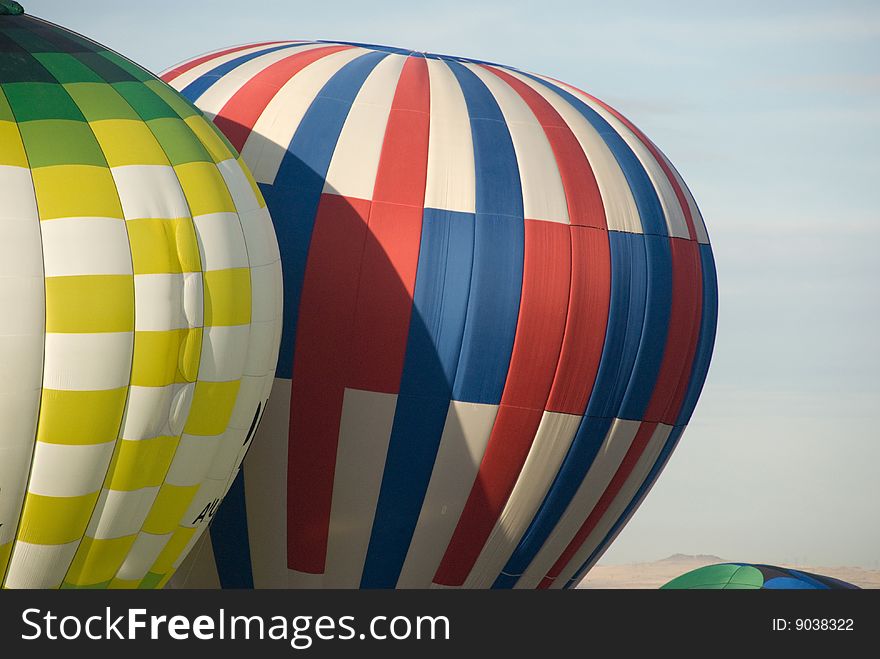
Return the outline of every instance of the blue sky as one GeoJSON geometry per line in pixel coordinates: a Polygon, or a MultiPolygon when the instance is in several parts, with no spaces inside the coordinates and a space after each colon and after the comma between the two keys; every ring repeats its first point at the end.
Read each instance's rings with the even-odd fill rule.
{"type": "Polygon", "coordinates": [[[251,0],[121,2],[108,0],[22,0],[28,11],[89,35],[157,72],[196,54],[228,45],[272,38],[318,38],[366,41],[487,59],[551,75],[585,89],[620,109],[662,148],[687,180],[706,218],[718,265],[721,302],[718,337],[710,375],[692,424],[655,489],[606,555],[605,562],[653,560],[675,552],[712,554],[743,561],[880,567],[880,433],[875,418],[880,410],[880,310],[878,245],[880,241],[880,4],[873,2],[536,2],[451,0],[441,3],[336,0],[324,3],[251,0]]]}

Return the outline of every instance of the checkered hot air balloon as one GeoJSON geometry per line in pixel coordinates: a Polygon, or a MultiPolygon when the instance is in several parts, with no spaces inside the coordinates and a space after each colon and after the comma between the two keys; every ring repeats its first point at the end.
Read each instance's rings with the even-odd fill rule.
{"type": "Polygon", "coordinates": [[[280,334],[281,276],[277,245],[264,200],[233,148],[194,107],[159,79],[105,47],[48,22],[21,14],[13,3],[0,4],[0,569],[3,587],[157,587],[166,581],[207,522],[234,476],[272,382],[280,334]]]}
{"type": "Polygon", "coordinates": [[[242,154],[267,200],[278,236],[284,273],[284,325],[276,383],[254,448],[197,558],[181,572],[183,584],[228,586],[561,588],[572,585],[596,561],[650,489],[687,424],[705,379],[714,340],[717,302],[715,268],[703,220],[689,191],[666,157],[625,117],[590,95],[550,78],[480,61],[355,43],[285,41],[234,47],[194,59],[166,72],[163,78],[208,115],[242,154]]]}

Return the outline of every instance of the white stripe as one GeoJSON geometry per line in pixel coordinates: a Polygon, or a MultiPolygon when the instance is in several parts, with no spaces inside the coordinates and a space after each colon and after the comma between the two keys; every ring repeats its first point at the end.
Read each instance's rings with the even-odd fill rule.
{"type": "Polygon", "coordinates": [[[54,589],[60,586],[68,568],[73,559],[79,544],[78,540],[70,543],[58,545],[49,545],[33,544],[22,541],[16,541],[3,587],[11,589],[54,589]]]}
{"type": "MultiPolygon", "coordinates": [[[[26,441],[20,441],[20,436],[11,438],[0,436],[0,480],[6,485],[0,489],[0,546],[14,540],[32,459],[33,449],[33,428],[28,429],[32,432],[26,441]]],[[[0,395],[0,419],[3,419],[4,427],[8,427],[7,419],[13,419],[15,415],[28,416],[28,426],[32,425],[29,420],[37,414],[38,402],[34,404],[32,400],[26,401],[32,404],[30,408],[23,408],[17,405],[16,399],[10,395],[0,395]]]]}
{"type": "Polygon", "coordinates": [[[162,331],[187,328],[190,324],[186,312],[187,305],[185,299],[186,293],[195,294],[199,301],[193,301],[190,306],[202,305],[203,293],[193,287],[185,288],[185,274],[144,274],[134,276],[135,302],[135,331],[162,331]]]}
{"type": "Polygon", "coordinates": [[[543,220],[569,224],[567,202],[557,162],[544,130],[527,104],[513,89],[497,76],[477,64],[465,63],[467,67],[481,79],[497,102],[508,128],[514,147],[522,189],[524,214],[526,219],[543,220]]]}
{"type": "Polygon", "coordinates": [[[133,342],[133,332],[108,332],[104,333],[46,333],[45,340],[44,388],[51,389],[81,391],[107,390],[125,387],[129,385],[133,342]]]}
{"type": "Polygon", "coordinates": [[[200,255],[202,270],[207,271],[237,268],[244,268],[249,266],[247,251],[239,218],[237,213],[223,212],[196,216],[193,219],[200,255]]]}
{"type": "Polygon", "coordinates": [[[291,381],[284,379],[275,379],[273,391],[245,465],[245,491],[248,510],[261,512],[248,515],[248,534],[254,583],[257,588],[284,587],[288,580],[287,559],[287,479],[291,381]]]}
{"type": "Polygon", "coordinates": [[[236,326],[212,326],[204,328],[203,333],[200,369],[198,375],[199,381],[214,382],[226,382],[240,379],[243,372],[248,352],[243,347],[247,345],[249,340],[251,327],[246,324],[236,326]]]}
{"type": "Polygon", "coordinates": [[[424,588],[429,587],[457,525],[478,472],[498,409],[497,405],[451,401],[432,473],[419,516],[397,584],[398,588],[424,588]]]}
{"type": "Polygon", "coordinates": [[[101,491],[86,532],[86,536],[97,539],[110,539],[134,535],[138,533],[146,519],[158,493],[159,487],[147,487],[132,491],[109,490],[105,489],[101,491]]]}
{"type": "Polygon", "coordinates": [[[28,492],[42,496],[53,497],[76,497],[94,493],[101,489],[116,441],[97,444],[81,445],[54,444],[38,441],[35,447],[28,492]]]}
{"type": "Polygon", "coordinates": [[[689,233],[683,212],[668,178],[663,170],[646,145],[638,138],[634,132],[615,116],[587,95],[580,91],[568,85],[563,85],[573,94],[599,114],[623,139],[637,157],[652,183],[661,205],[670,237],[689,238],[689,233]]]}
{"type": "Polygon", "coordinates": [[[709,240],[707,230],[701,213],[690,190],[677,170],[665,154],[657,149],[671,171],[684,195],[690,211],[695,230],[697,241],[702,244],[709,244],[709,240]]]}
{"type": "Polygon", "coordinates": [[[648,443],[619,492],[599,522],[582,545],[552,583],[551,588],[564,588],[566,584],[599,545],[630,503],[655,463],[673,427],[659,423],[648,443]]]}
{"type": "Polygon", "coordinates": [[[274,182],[284,156],[297,129],[306,111],[329,78],[351,61],[367,52],[360,48],[351,48],[328,55],[310,64],[288,80],[263,110],[241,151],[241,155],[257,182],[270,184],[274,182]]]}
{"type": "Polygon", "coordinates": [[[243,165],[236,158],[231,158],[216,164],[223,178],[233,200],[237,212],[241,215],[245,213],[255,211],[261,208],[260,204],[250,182],[242,169],[243,165]]]}
{"type": "Polygon", "coordinates": [[[174,384],[163,387],[146,387],[133,385],[129,387],[128,399],[123,419],[121,438],[134,441],[153,438],[159,436],[177,436],[181,434],[182,428],[188,415],[194,389],[194,382],[184,384],[174,384]]]}
{"type": "Polygon", "coordinates": [[[426,59],[430,83],[430,114],[428,155],[425,200],[425,207],[469,213],[475,213],[475,171],[472,133],[465,99],[455,76],[444,62],[434,59],[426,59]]]}
{"type": "Polygon", "coordinates": [[[190,217],[189,208],[175,171],[171,166],[161,165],[129,165],[111,168],[124,215],[126,220],[151,218],[181,218],[190,217]]]}
{"type": "Polygon", "coordinates": [[[545,411],[526,459],[512,491],[495,525],[469,575],[463,584],[464,588],[489,588],[501,572],[537,512],[556,476],[580,424],[582,416],[545,411]]]}
{"type": "Polygon", "coordinates": [[[34,188],[31,171],[26,168],[8,165],[0,165],[0,199],[4,200],[0,208],[0,219],[25,220],[39,217],[34,192],[34,188]]]}
{"type": "Polygon", "coordinates": [[[344,395],[333,484],[333,490],[323,588],[357,588],[360,584],[380,491],[398,395],[346,389],[344,395]]]}
{"type": "Polygon", "coordinates": [[[406,58],[400,55],[392,54],[381,60],[367,77],[354,100],[343,126],[329,166],[322,192],[362,199],[372,199],[378,165],[392,103],[402,69],[406,58]]]}
{"type": "Polygon", "coordinates": [[[190,486],[200,484],[206,477],[215,453],[219,446],[221,436],[198,436],[183,434],[181,437],[165,479],[165,483],[176,486],[190,486]]]}
{"type": "Polygon", "coordinates": [[[45,303],[45,290],[40,225],[30,171],[20,167],[0,166],[0,301],[0,484],[0,545],[12,541],[15,535],[27,482],[36,432],[38,413],[42,391],[45,303]]]}
{"type": "MultiPolygon", "coordinates": [[[[234,52],[213,57],[183,73],[170,81],[168,84],[178,91],[182,90],[194,81],[219,66],[242,56],[270,48],[296,42],[283,42],[270,45],[253,45],[234,52]]],[[[199,59],[202,55],[180,63],[172,67],[159,76],[163,76],[168,72],[193,59],[199,59]]],[[[213,52],[221,52],[227,48],[223,48],[213,52]]]]}
{"type": "MultiPolygon", "coordinates": [[[[251,315],[252,323],[273,323],[280,322],[280,317],[277,313],[275,302],[276,292],[281,288],[281,268],[280,261],[263,266],[256,266],[251,269],[252,311],[251,315]]],[[[266,347],[271,352],[271,341],[266,347]]]]}
{"type": "Polygon", "coordinates": [[[124,580],[140,580],[145,576],[171,537],[173,533],[158,535],[142,532],[138,535],[117,574],[116,578],[124,580]]]}
{"type": "Polygon", "coordinates": [[[563,514],[546,541],[518,581],[515,588],[522,589],[533,589],[538,585],[574,537],[601,497],[617,470],[632,442],[640,425],[638,421],[615,419],[586,476],[563,514]]]}
{"type": "Polygon", "coordinates": [[[132,264],[125,222],[119,219],[94,217],[92,218],[64,218],[43,222],[41,228],[46,277],[84,275],[119,275],[132,274],[132,264]]]}
{"type": "MultiPolygon", "coordinates": [[[[326,44],[293,45],[280,50],[259,56],[238,66],[234,69],[224,74],[200,96],[196,100],[198,107],[211,119],[219,114],[228,101],[246,84],[254,77],[277,62],[306,51],[321,47],[326,47],[326,44]]],[[[277,46],[264,46],[263,48],[273,48],[277,46]]],[[[241,58],[242,53],[236,55],[241,58]]]]}
{"type": "Polygon", "coordinates": [[[249,259],[252,267],[256,267],[279,262],[280,258],[280,253],[275,232],[269,212],[265,206],[251,211],[244,211],[239,213],[242,228],[247,246],[249,259]]]}
{"type": "MultiPolygon", "coordinates": [[[[528,85],[550,103],[573,132],[590,164],[597,183],[605,212],[608,229],[636,233],[642,233],[641,223],[633,195],[625,176],[616,159],[602,137],[582,114],[558,93],[522,74],[505,69],[505,71],[528,85]]],[[[548,82],[556,83],[548,78],[548,82]]]]}

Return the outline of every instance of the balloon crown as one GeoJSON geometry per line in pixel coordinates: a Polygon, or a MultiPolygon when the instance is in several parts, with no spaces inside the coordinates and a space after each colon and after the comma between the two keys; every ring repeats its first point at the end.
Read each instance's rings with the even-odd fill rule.
{"type": "Polygon", "coordinates": [[[12,0],[0,0],[0,15],[20,15],[24,14],[24,9],[21,4],[12,0]]]}

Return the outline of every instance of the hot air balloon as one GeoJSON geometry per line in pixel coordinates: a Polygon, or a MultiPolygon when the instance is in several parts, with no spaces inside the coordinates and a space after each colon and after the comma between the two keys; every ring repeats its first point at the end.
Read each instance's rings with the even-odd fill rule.
{"type": "Polygon", "coordinates": [[[208,120],[165,83],[121,56],[77,34],[22,13],[12,2],[0,5],[0,383],[0,577],[4,587],[161,587],[206,525],[236,472],[271,387],[280,336],[280,257],[265,202],[237,154],[208,120]]]}
{"type": "Polygon", "coordinates": [[[663,585],[660,589],[849,589],[858,589],[858,586],[828,576],[818,575],[789,568],[758,564],[736,563],[723,563],[702,567],[683,574],[663,585]]]}
{"type": "Polygon", "coordinates": [[[714,341],[717,300],[713,256],[699,210],[678,173],[654,144],[621,114],[587,93],[547,77],[487,62],[357,43],[282,41],[229,48],[189,60],[161,76],[213,119],[248,164],[268,203],[280,245],[284,282],[284,325],[275,385],[256,444],[203,544],[174,582],[192,586],[385,588],[390,587],[560,588],[572,585],[595,562],[649,490],[687,425],[705,378],[714,341]]]}

